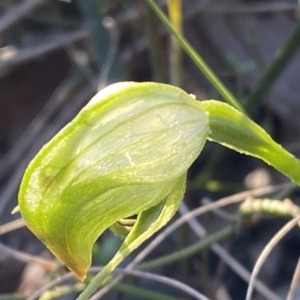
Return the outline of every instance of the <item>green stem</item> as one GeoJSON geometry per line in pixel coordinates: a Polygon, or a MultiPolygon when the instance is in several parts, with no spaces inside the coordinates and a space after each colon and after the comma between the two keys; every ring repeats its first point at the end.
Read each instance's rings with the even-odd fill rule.
{"type": "Polygon", "coordinates": [[[247,100],[249,108],[252,111],[257,107],[263,97],[268,93],[272,86],[284,69],[293,56],[296,51],[299,47],[300,43],[300,21],[283,47],[277,51],[275,58],[270,66],[262,76],[261,78],[247,100]]]}
{"type": "Polygon", "coordinates": [[[300,161],[274,141],[262,128],[247,117],[227,104],[219,101],[210,100],[196,103],[200,107],[209,113],[209,121],[210,133],[207,139],[219,143],[238,152],[253,156],[262,160],[276,169],[288,177],[300,186],[300,161]]]}
{"type": "Polygon", "coordinates": [[[120,284],[116,285],[115,289],[124,293],[125,293],[137,296],[142,297],[142,299],[147,299],[154,300],[152,299],[161,300],[181,300],[178,298],[172,297],[167,295],[151,291],[150,291],[146,289],[138,288],[134,286],[126,284],[120,284]]]}
{"type": "MultiPolygon", "coordinates": [[[[138,269],[143,270],[152,269],[156,267],[160,267],[165,265],[170,264],[176,261],[185,259],[190,256],[208,247],[213,244],[230,236],[233,232],[233,227],[227,227],[221,231],[214,234],[209,237],[202,240],[194,245],[188,247],[182,250],[177,252],[146,263],[139,265],[138,269]]],[[[102,269],[92,280],[82,293],[78,296],[77,300],[85,300],[89,298],[95,291],[99,287],[99,283],[105,281],[111,273],[117,264],[123,259],[120,255],[118,260],[113,262],[113,265],[111,262],[102,269]]],[[[157,297],[152,299],[158,299],[157,297]]]]}
{"type": "Polygon", "coordinates": [[[26,300],[27,298],[28,297],[18,294],[1,294],[0,296],[0,300],[26,300]]]}
{"type": "Polygon", "coordinates": [[[174,253],[160,257],[160,258],[141,264],[136,268],[139,270],[143,270],[143,271],[160,267],[171,264],[178,261],[186,259],[191,256],[209,247],[213,244],[223,240],[230,236],[234,231],[232,225],[222,230],[192,245],[174,253]]]}
{"type": "MultiPolygon", "coordinates": [[[[169,63],[170,63],[169,69],[170,79],[170,84],[180,87],[182,86],[182,49],[177,39],[172,35],[170,45],[171,47],[169,63]]],[[[180,34],[182,34],[182,19],[181,4],[181,0],[168,0],[167,2],[170,19],[172,25],[175,30],[180,34]]]]}
{"type": "Polygon", "coordinates": [[[237,109],[245,113],[243,108],[238,101],[234,96],[225,86],[205,62],[202,58],[184,37],[179,33],[177,31],[172,25],[168,19],[162,11],[156,4],[153,0],[146,0],[149,6],[151,7],[158,17],[166,27],[176,38],[181,46],[194,62],[206,77],[223,97],[227,102],[237,109]]]}
{"type": "Polygon", "coordinates": [[[85,285],[82,283],[80,282],[74,285],[69,285],[59,286],[55,287],[55,289],[48,291],[44,292],[39,298],[39,300],[45,300],[61,298],[66,295],[82,291],[85,285]]]}
{"type": "Polygon", "coordinates": [[[100,284],[105,282],[112,272],[121,261],[122,263],[123,257],[120,255],[116,255],[113,260],[110,261],[91,281],[77,298],[76,300],[86,300],[99,288],[100,284]]]}

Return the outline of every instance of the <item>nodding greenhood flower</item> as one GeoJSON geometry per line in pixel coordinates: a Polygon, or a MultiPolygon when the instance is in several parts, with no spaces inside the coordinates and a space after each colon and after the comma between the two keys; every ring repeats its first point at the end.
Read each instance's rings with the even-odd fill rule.
{"type": "Polygon", "coordinates": [[[185,190],[185,183],[187,170],[199,155],[205,143],[209,130],[207,114],[199,108],[195,99],[180,89],[169,85],[154,83],[141,83],[125,82],[111,85],[100,92],[81,110],[77,116],[43,147],[29,165],[24,175],[19,192],[19,205],[22,216],[30,230],[68,267],[76,274],[78,278],[83,279],[91,263],[91,252],[93,244],[102,232],[120,220],[134,215],[138,216],[136,222],[125,239],[120,251],[128,254],[169,220],[176,211],[185,190]]]}

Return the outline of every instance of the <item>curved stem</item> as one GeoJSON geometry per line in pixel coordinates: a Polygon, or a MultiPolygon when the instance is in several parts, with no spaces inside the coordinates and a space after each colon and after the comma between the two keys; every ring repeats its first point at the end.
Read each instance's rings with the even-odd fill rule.
{"type": "Polygon", "coordinates": [[[246,116],[227,104],[219,101],[210,100],[208,101],[197,102],[200,107],[209,113],[209,124],[211,132],[208,137],[209,140],[219,143],[238,152],[259,158],[279,171],[288,177],[300,186],[300,161],[274,141],[262,128],[246,116]]]}

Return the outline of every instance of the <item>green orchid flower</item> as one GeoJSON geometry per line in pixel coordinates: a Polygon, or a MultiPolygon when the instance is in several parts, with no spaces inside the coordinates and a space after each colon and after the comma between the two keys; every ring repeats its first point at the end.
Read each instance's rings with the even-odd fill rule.
{"type": "Polygon", "coordinates": [[[123,243],[113,258],[93,280],[78,299],[87,299],[96,290],[123,259],[169,221],[176,212],[185,192],[187,171],[203,149],[206,140],[217,142],[236,151],[262,159],[296,182],[300,185],[300,161],[275,142],[265,131],[243,114],[227,104],[213,100],[200,102],[180,89],[170,85],[149,82],[145,83],[124,82],[111,85],[100,92],[80,111],[78,115],[41,149],[28,166],[22,180],[19,193],[19,209],[28,227],[79,279],[83,280],[91,264],[91,256],[93,244],[104,231],[109,228],[116,233],[125,236],[123,243]],[[136,220],[130,220],[131,216],[136,216],[136,220]]]}
{"type": "Polygon", "coordinates": [[[185,191],[186,172],[201,151],[209,132],[209,122],[207,113],[198,107],[194,98],[178,88],[168,85],[152,83],[136,83],[126,82],[114,84],[101,91],[80,111],[78,115],[47,144],[42,148],[27,168],[22,181],[19,196],[19,205],[21,213],[28,227],[53,253],[57,257],[81,279],[84,278],[91,264],[92,246],[103,231],[112,226],[119,220],[134,215],[138,215],[136,223],[124,241],[126,245],[135,241],[131,246],[130,252],[166,223],[176,211],[185,191]],[[147,225],[137,234],[136,233],[146,217],[147,225]]]}

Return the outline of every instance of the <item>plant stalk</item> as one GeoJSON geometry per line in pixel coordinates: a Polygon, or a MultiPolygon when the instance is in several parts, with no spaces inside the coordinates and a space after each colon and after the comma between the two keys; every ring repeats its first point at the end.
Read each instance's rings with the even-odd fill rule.
{"type": "Polygon", "coordinates": [[[181,46],[201,71],[212,84],[224,99],[231,105],[240,111],[246,113],[244,109],[239,102],[214,73],[211,69],[197,52],[191,45],[184,37],[184,36],[177,31],[172,25],[166,16],[153,0],[146,0],[148,4],[153,10],[165,26],[176,38],[181,46]]]}
{"type": "Polygon", "coordinates": [[[290,61],[293,56],[300,45],[300,23],[299,21],[296,27],[283,47],[277,51],[275,58],[270,66],[262,76],[253,91],[250,95],[247,100],[247,105],[252,112],[259,104],[263,97],[267,94],[286,66],[290,61]]]}

